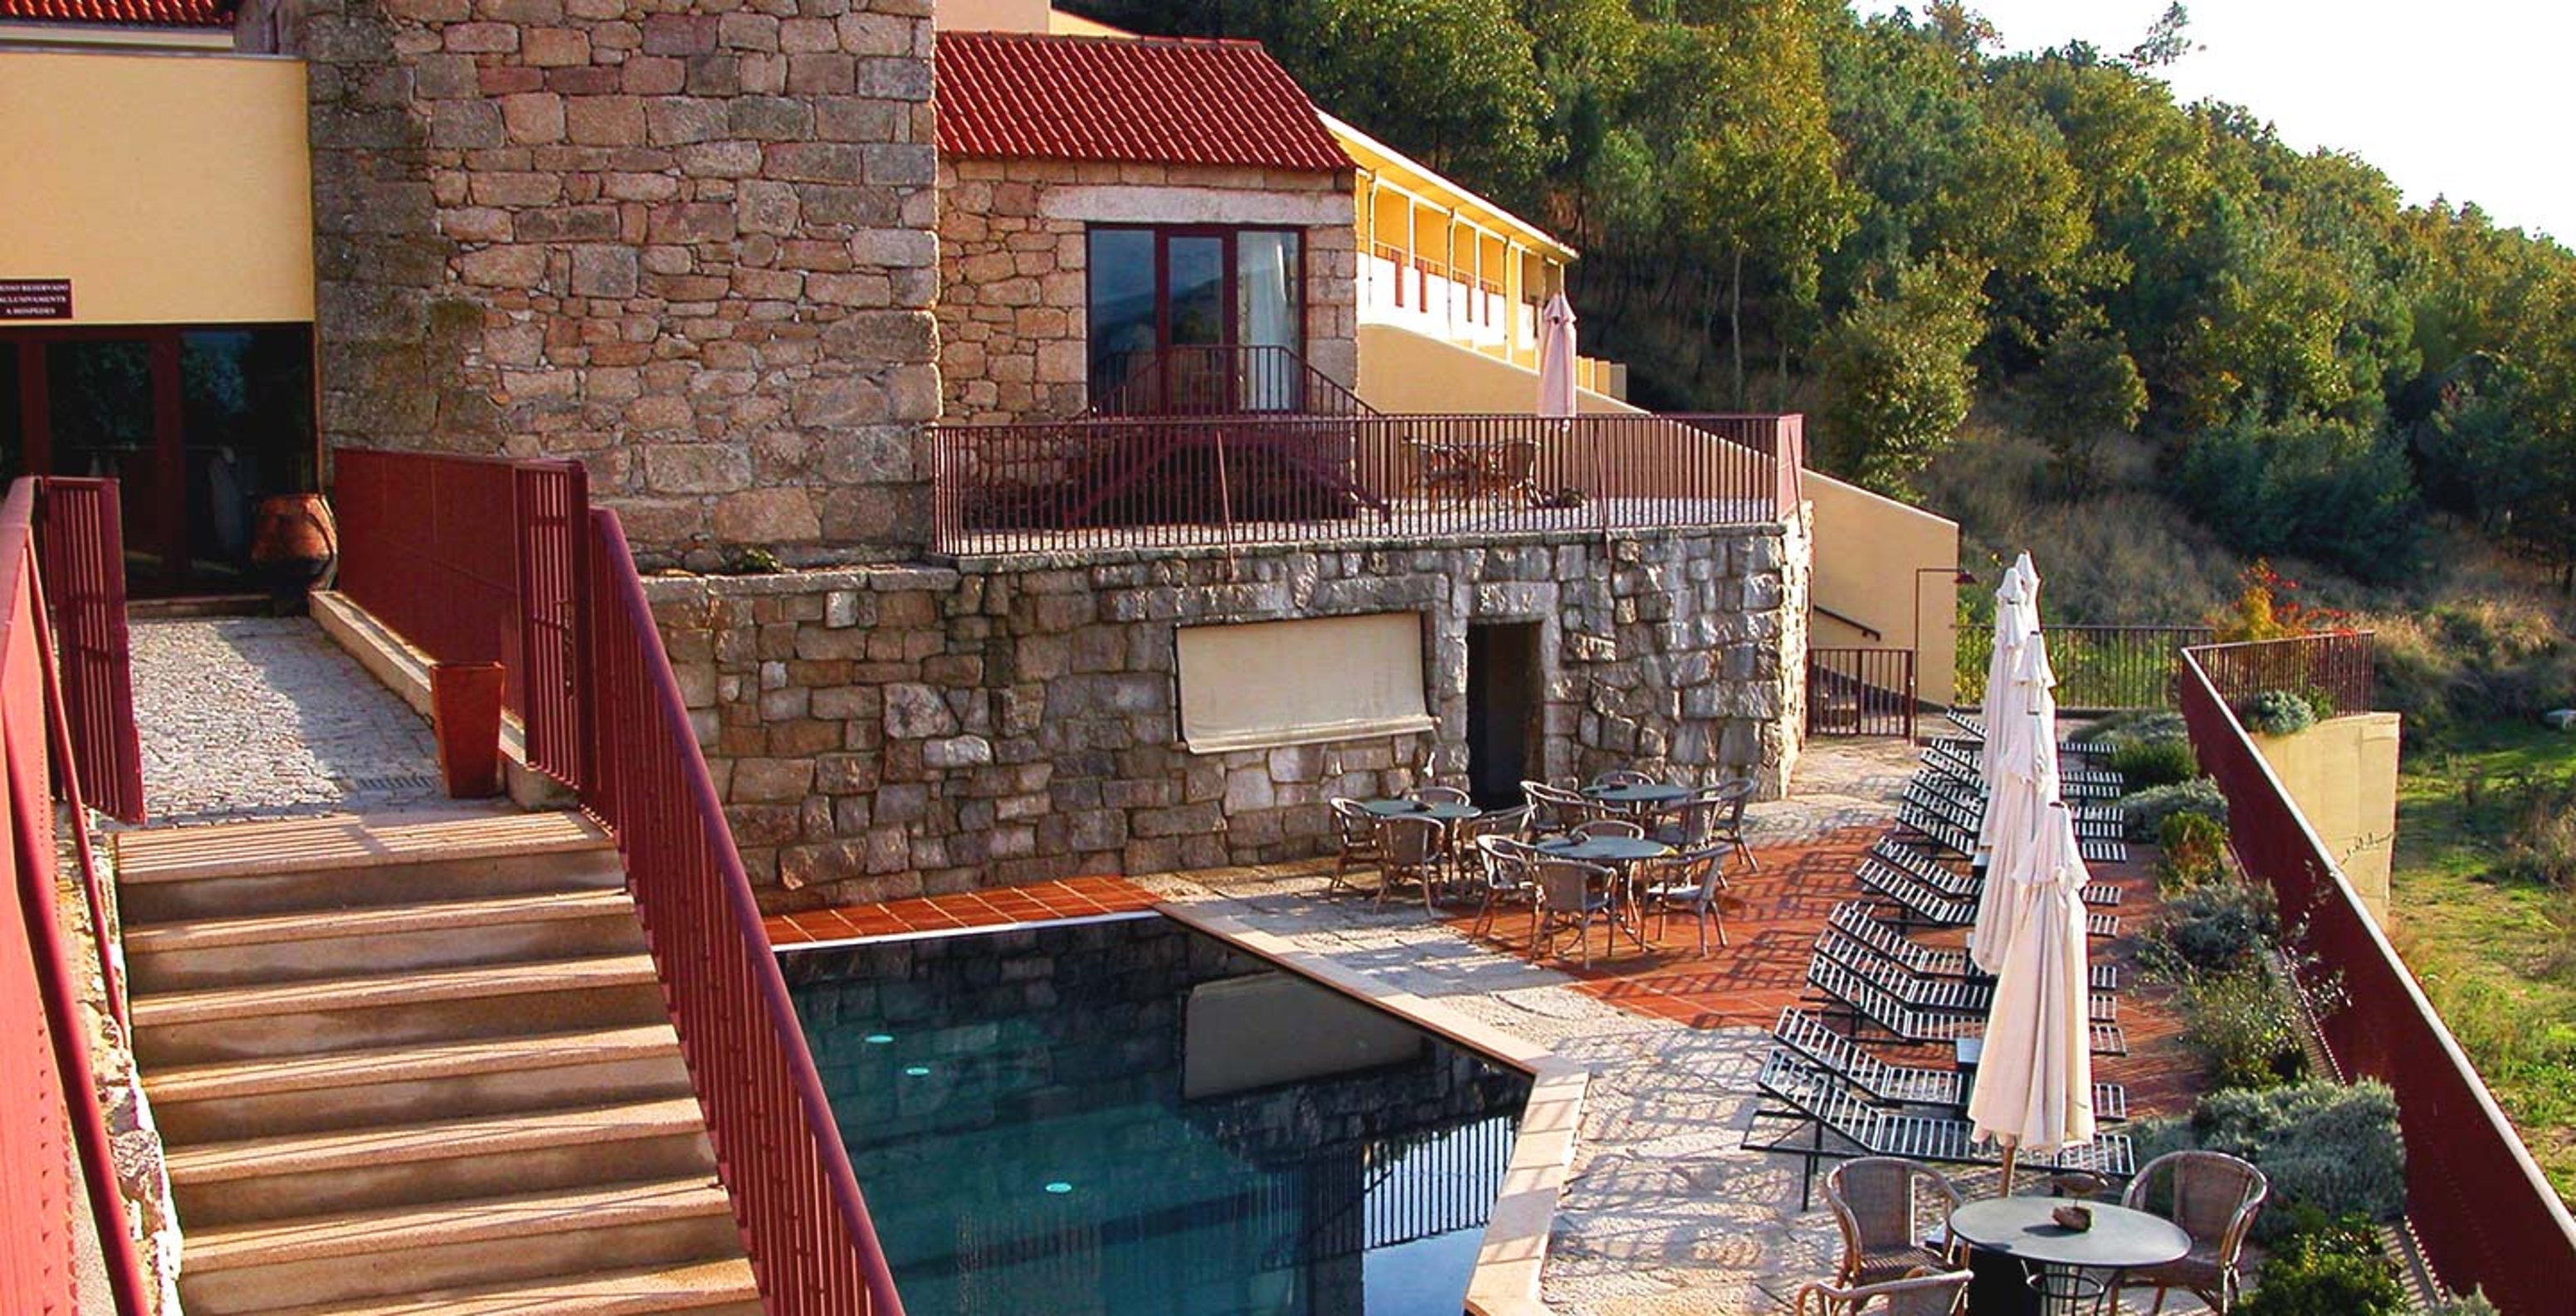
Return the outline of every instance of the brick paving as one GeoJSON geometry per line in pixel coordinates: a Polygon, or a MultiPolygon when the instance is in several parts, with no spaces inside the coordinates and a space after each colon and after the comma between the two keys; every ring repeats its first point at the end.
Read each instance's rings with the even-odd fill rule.
{"type": "Polygon", "coordinates": [[[336,646],[313,621],[303,618],[216,618],[139,621],[131,627],[135,712],[140,731],[149,826],[396,808],[443,801],[429,725],[336,646]]]}

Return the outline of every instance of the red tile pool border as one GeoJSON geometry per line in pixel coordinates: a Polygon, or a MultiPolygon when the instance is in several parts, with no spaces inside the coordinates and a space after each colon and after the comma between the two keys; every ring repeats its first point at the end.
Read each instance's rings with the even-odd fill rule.
{"type": "Polygon", "coordinates": [[[1143,888],[1118,877],[1102,875],[936,896],[844,906],[771,916],[763,921],[773,946],[780,948],[872,938],[1119,914],[1151,909],[1159,898],[1143,888]]]}

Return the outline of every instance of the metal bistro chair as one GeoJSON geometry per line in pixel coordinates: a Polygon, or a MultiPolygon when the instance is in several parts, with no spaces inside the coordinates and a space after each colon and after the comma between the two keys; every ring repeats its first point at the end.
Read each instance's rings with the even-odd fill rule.
{"type": "Polygon", "coordinates": [[[1708,833],[1701,839],[1701,844],[1723,844],[1733,849],[1744,862],[1748,872],[1759,872],[1759,865],[1747,842],[1744,830],[1746,809],[1757,787],[1755,780],[1744,778],[1725,782],[1711,789],[1718,797],[1718,808],[1710,820],[1708,833]]]}
{"type": "Polygon", "coordinates": [[[2241,1296],[2240,1258],[2243,1245],[2268,1196],[2268,1179],[2257,1167],[2232,1155],[2204,1150],[2183,1150],[2158,1157],[2140,1169],[2123,1196],[2123,1206],[2158,1213],[2184,1229],[2192,1243],[2185,1257],[2161,1266],[2133,1269],[2114,1276],[2105,1297],[2108,1310],[2117,1311],[2122,1287],[2153,1287],[2156,1293],[2150,1316],[2160,1313],[2169,1290],[2180,1288],[2196,1295],[2218,1316],[2228,1316],[2241,1296]]]}
{"type": "Polygon", "coordinates": [[[1660,811],[1650,823],[1648,836],[1688,851],[1706,846],[1739,795],[1749,795],[1751,782],[1736,780],[1697,790],[1690,797],[1660,811]]]}
{"type": "Polygon", "coordinates": [[[1963,1202],[1960,1195],[1943,1174],[1920,1162],[1899,1157],[1865,1156],[1837,1164],[1825,1175],[1824,1192],[1842,1235],[1843,1249],[1835,1282],[1845,1287],[1874,1285],[1906,1277],[1922,1267],[1946,1272],[1960,1265],[1963,1250],[1955,1239],[1939,1247],[1926,1241],[1932,1226],[1941,1225],[1945,1240],[1947,1216],[1963,1202]],[[1921,1208],[1927,1193],[1939,1206],[1929,1217],[1921,1208]]]}
{"type": "Polygon", "coordinates": [[[1509,809],[1486,811],[1452,826],[1452,851],[1461,862],[1472,860],[1483,838],[1490,836],[1503,837],[1524,842],[1533,839],[1529,832],[1530,806],[1524,805],[1509,809]]]}
{"type": "Polygon", "coordinates": [[[1578,794],[1532,780],[1525,780],[1520,785],[1532,811],[1530,824],[1534,833],[1543,834],[1565,832],[1594,817],[1596,812],[1590,803],[1578,794]]]}
{"type": "Polygon", "coordinates": [[[1382,909],[1389,894],[1399,882],[1410,881],[1420,884],[1426,914],[1436,914],[1435,897],[1447,873],[1446,830],[1436,819],[1399,815],[1378,819],[1381,882],[1375,901],[1382,909]]]}
{"type": "Polygon", "coordinates": [[[1713,925],[1719,947],[1728,946],[1722,903],[1728,888],[1723,873],[1724,847],[1711,847],[1687,852],[1652,863],[1642,891],[1644,901],[1658,913],[1657,937],[1661,937],[1675,908],[1691,910],[1697,927],[1697,953],[1705,957],[1709,952],[1709,935],[1713,925]]]}
{"type": "Polygon", "coordinates": [[[1608,867],[1550,856],[1538,858],[1530,865],[1531,879],[1538,893],[1532,920],[1531,952],[1533,959],[1553,945],[1555,936],[1568,926],[1574,929],[1584,968],[1589,966],[1588,929],[1597,916],[1605,927],[1605,950],[1618,933],[1613,915],[1613,884],[1617,875],[1608,867]]]}
{"type": "Polygon", "coordinates": [[[1612,769],[1602,772],[1593,778],[1589,785],[1592,789],[1604,789],[1628,786],[1654,785],[1654,779],[1645,773],[1629,770],[1612,769]]]}
{"type": "Polygon", "coordinates": [[[1535,900],[1536,895],[1531,875],[1531,866],[1546,856],[1510,834],[1484,834],[1474,838],[1475,892],[1480,907],[1469,935],[1484,935],[1490,931],[1501,905],[1516,900],[1535,900]]]}
{"type": "Polygon", "coordinates": [[[1409,798],[1425,804],[1457,804],[1462,805],[1472,803],[1468,791],[1454,787],[1427,785],[1418,787],[1409,793],[1409,798]]]}
{"type": "Polygon", "coordinates": [[[1955,1316],[1964,1311],[1973,1273],[1964,1269],[1937,1272],[1929,1268],[1920,1268],[1905,1277],[1869,1285],[1845,1287],[1811,1282],[1799,1291],[1795,1311],[1799,1316],[1863,1316],[1955,1316]]]}
{"type": "Polygon", "coordinates": [[[1353,885],[1347,880],[1351,869],[1375,867],[1382,857],[1376,819],[1351,798],[1334,798],[1328,802],[1335,821],[1339,848],[1334,871],[1328,887],[1328,893],[1353,885]]]}
{"type": "Polygon", "coordinates": [[[1645,835],[1645,828],[1639,824],[1622,819],[1596,818],[1575,825],[1570,831],[1573,836],[1586,839],[1607,837],[1629,839],[1642,839],[1645,835]]]}

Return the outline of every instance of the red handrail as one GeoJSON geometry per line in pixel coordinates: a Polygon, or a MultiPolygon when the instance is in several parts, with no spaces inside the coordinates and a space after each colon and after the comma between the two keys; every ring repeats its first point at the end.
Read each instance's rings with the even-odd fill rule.
{"type": "Polygon", "coordinates": [[[787,991],[622,530],[613,511],[592,512],[588,583],[591,642],[587,676],[596,738],[582,801],[617,836],[636,909],[645,929],[741,1232],[772,1316],[901,1316],[899,1299],[787,991]]]}
{"type": "MultiPolygon", "coordinates": [[[[56,748],[69,741],[51,671],[53,655],[33,541],[34,481],[21,479],[0,507],[0,587],[7,590],[5,614],[0,614],[0,756],[6,771],[5,839],[16,893],[15,916],[0,920],[0,1086],[10,1106],[0,1125],[0,1201],[7,1202],[9,1227],[0,1231],[0,1293],[9,1312],[77,1312],[79,1282],[72,1266],[71,1191],[63,1170],[66,1137],[79,1164],[113,1301],[119,1316],[146,1316],[148,1292],[116,1175],[70,958],[64,945],[55,904],[56,823],[49,789],[57,768],[78,816],[77,765],[55,761],[56,748]]],[[[84,837],[76,837],[87,877],[96,885],[84,837]]]]}
{"type": "Polygon", "coordinates": [[[2565,1307],[2565,1276],[2576,1271],[2576,1225],[2470,1063],[2289,793],[2254,746],[2210,668],[2259,663],[2263,678],[2310,668],[2278,645],[2330,646],[2336,653],[2312,655],[2318,664],[2349,662],[2350,636],[2319,636],[2306,639],[2184,649],[2179,702],[2202,768],[2216,779],[2229,804],[2231,844],[2246,872],[2271,884],[2286,915],[2305,920],[2305,950],[2340,981],[2346,1003],[2319,1020],[2319,1031],[2334,1065],[2346,1079],[2368,1077],[2387,1083],[2396,1095],[2404,1141],[2409,1217],[2439,1278],[2455,1292],[2478,1286],[2505,1312],[2541,1312],[2565,1307]]]}
{"type": "Polygon", "coordinates": [[[138,729],[133,712],[119,485],[112,479],[49,477],[38,479],[35,506],[39,563],[46,598],[57,625],[59,680],[70,745],[64,759],[73,766],[83,796],[91,806],[121,821],[140,824],[146,815],[138,729]]]}

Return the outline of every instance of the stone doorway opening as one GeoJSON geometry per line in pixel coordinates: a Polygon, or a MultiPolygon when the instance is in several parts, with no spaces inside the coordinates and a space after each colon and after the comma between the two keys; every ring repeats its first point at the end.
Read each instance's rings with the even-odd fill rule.
{"type": "Polygon", "coordinates": [[[1486,808],[1514,807],[1522,802],[1521,781],[1542,777],[1541,690],[1544,679],[1540,624],[1536,622],[1476,623],[1467,627],[1467,733],[1469,788],[1475,803],[1486,808]]]}

